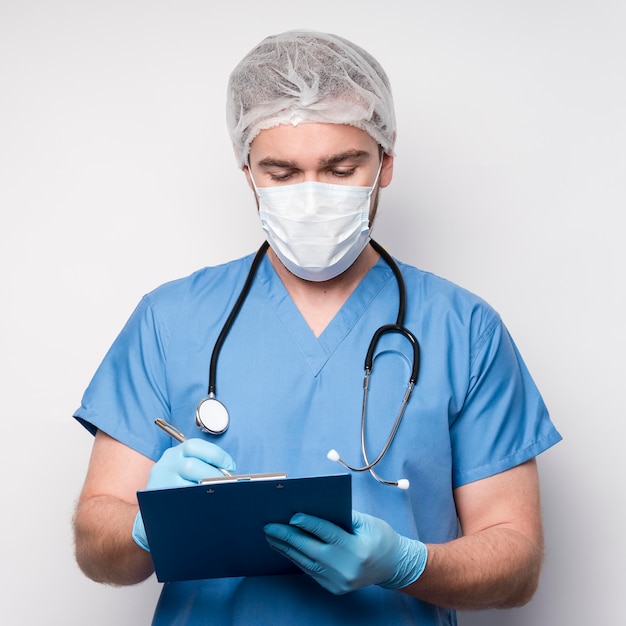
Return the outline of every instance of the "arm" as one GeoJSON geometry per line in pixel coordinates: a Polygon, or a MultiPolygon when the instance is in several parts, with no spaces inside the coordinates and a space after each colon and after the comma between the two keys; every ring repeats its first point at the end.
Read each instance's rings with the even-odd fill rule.
{"type": "Polygon", "coordinates": [[[153,571],[148,544],[136,497],[136,491],[140,489],[157,489],[197,485],[201,478],[222,475],[218,467],[235,471],[234,460],[216,444],[195,437],[165,450],[156,463],[98,430],[84,487],[78,503],[74,520],[74,526],[77,562],[87,576],[98,582],[121,585],[135,584],[147,578],[153,571]]]}
{"type": "Polygon", "coordinates": [[[543,540],[537,467],[535,459],[496,475],[458,488],[455,492],[456,503],[463,534],[461,538],[445,544],[429,544],[427,565],[422,575],[411,585],[401,591],[434,604],[459,609],[505,608],[522,605],[528,602],[537,588],[543,555],[543,540]]]}
{"type": "Polygon", "coordinates": [[[128,585],[138,583],[150,576],[153,570],[150,554],[139,547],[132,538],[131,532],[138,509],[136,491],[145,487],[153,462],[149,459],[98,430],[96,435],[86,478],[74,515],[74,530],[76,559],[82,571],[92,580],[115,585],[128,585]]]}

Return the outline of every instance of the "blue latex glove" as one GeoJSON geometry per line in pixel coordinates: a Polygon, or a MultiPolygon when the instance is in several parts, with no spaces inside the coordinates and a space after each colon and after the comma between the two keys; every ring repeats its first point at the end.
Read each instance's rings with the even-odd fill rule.
{"type": "MultiPolygon", "coordinates": [[[[146,489],[150,490],[197,485],[202,478],[216,477],[224,475],[216,468],[222,468],[232,472],[235,468],[235,462],[223,449],[214,444],[199,438],[192,438],[166,450],[158,461],[151,469],[146,489]]],[[[136,516],[132,533],[133,538],[137,544],[145,550],[150,551],[140,510],[136,516]]]]}
{"type": "Polygon", "coordinates": [[[332,593],[340,595],[374,584],[390,589],[402,588],[417,580],[424,570],[427,559],[427,548],[422,542],[404,537],[395,532],[387,522],[379,518],[353,511],[353,535],[329,521],[299,513],[292,517],[289,524],[269,524],[265,526],[266,538],[271,546],[292,561],[321,585],[332,593]]]}

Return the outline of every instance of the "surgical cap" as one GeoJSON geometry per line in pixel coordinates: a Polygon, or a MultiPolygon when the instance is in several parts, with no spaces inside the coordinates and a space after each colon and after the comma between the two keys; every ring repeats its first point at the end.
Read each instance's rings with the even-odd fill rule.
{"type": "Polygon", "coordinates": [[[296,125],[301,122],[319,122],[351,125],[366,131],[388,154],[393,154],[396,131],[394,108],[390,85],[382,66],[366,51],[343,38],[334,35],[304,30],[296,30],[268,37],[249,52],[233,71],[229,80],[227,99],[227,124],[239,165],[243,167],[247,162],[251,143],[261,130],[284,124],[296,125]]]}

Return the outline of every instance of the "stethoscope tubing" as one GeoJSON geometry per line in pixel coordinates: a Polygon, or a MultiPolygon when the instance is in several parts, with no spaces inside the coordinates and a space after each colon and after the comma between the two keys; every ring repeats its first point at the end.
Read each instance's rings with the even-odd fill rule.
{"type": "MultiPolygon", "coordinates": [[[[398,481],[388,481],[377,475],[373,468],[384,458],[396,435],[413,389],[417,383],[420,365],[420,350],[419,343],[415,337],[404,325],[406,306],[406,286],[401,272],[397,264],[385,249],[371,238],[369,243],[380,255],[391,269],[398,285],[398,311],[395,323],[383,325],[375,331],[367,351],[364,364],[365,374],[364,378],[361,429],[361,451],[365,465],[361,467],[354,467],[344,462],[333,449],[327,456],[347,469],[356,472],[369,471],[378,482],[387,485],[397,486],[403,489],[408,489],[408,482],[405,478],[398,481]],[[391,333],[400,334],[408,340],[413,350],[412,367],[408,385],[392,429],[381,451],[373,461],[369,461],[365,441],[369,379],[373,369],[374,354],[381,336],[391,333]]],[[[200,402],[196,414],[196,423],[201,430],[216,435],[222,434],[228,427],[228,413],[216,397],[217,362],[223,345],[247,297],[261,261],[269,247],[269,243],[265,240],[254,257],[244,284],[218,336],[211,355],[209,371],[208,398],[200,402]],[[223,428],[213,429],[202,421],[201,414],[201,406],[207,401],[219,404],[225,413],[225,424],[223,428]]]]}
{"type": "Polygon", "coordinates": [[[217,339],[213,349],[210,361],[208,392],[208,397],[215,397],[217,368],[217,363],[220,351],[228,334],[246,299],[257,271],[259,265],[269,246],[268,241],[264,241],[258,250],[253,260],[245,282],[240,293],[227,318],[217,339]]]}

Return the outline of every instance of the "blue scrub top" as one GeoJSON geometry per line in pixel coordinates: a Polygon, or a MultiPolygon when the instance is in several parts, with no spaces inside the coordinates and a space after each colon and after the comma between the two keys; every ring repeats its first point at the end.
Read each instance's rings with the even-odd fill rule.
{"type": "MultiPolygon", "coordinates": [[[[194,422],[195,406],[207,393],[210,356],[215,342],[245,280],[253,256],[203,270],[164,285],[144,297],[107,354],[89,386],[75,415],[93,434],[99,429],[155,461],[173,441],[153,425],[156,417],[164,418],[189,437],[204,437],[219,444],[235,459],[239,473],[283,471],[294,477],[338,472],[339,468],[325,456],[334,447],[349,464],[360,465],[360,433],[364,358],[374,330],[397,319],[398,290],[392,271],[381,259],[368,273],[322,334],[316,338],[295,306],[266,256],[262,261],[246,301],[219,355],[216,385],[217,396],[228,408],[232,420],[226,433],[218,438],[199,433],[194,422]]],[[[447,542],[459,534],[452,489],[524,463],[561,439],[513,342],[496,312],[475,295],[434,275],[400,263],[407,289],[406,324],[421,345],[421,367],[418,381],[393,444],[376,471],[385,479],[409,478],[412,487],[406,492],[379,484],[367,473],[353,475],[353,508],[383,518],[401,534],[427,542],[447,542]]],[[[273,624],[419,624],[423,626],[456,624],[455,612],[426,604],[400,593],[373,586],[344,596],[333,596],[304,575],[244,578],[165,584],[153,624],[273,624]]],[[[371,377],[366,438],[370,457],[376,457],[388,437],[405,392],[411,368],[412,349],[407,340],[397,335],[385,335],[378,345],[371,377]]]]}

